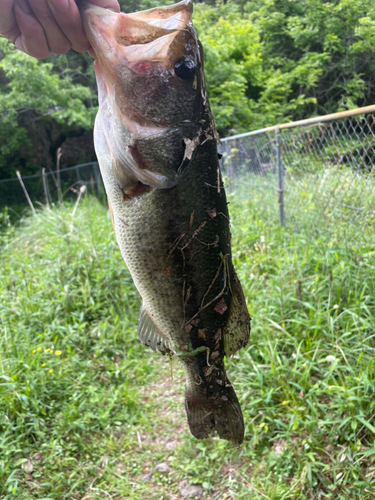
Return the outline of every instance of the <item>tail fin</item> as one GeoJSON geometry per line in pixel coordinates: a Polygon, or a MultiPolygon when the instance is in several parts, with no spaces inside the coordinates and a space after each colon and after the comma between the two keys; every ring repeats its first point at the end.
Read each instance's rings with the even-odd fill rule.
{"type": "Polygon", "coordinates": [[[227,395],[213,400],[204,398],[203,394],[199,395],[190,392],[188,386],[185,387],[185,407],[190,430],[194,437],[198,439],[203,439],[216,430],[220,438],[225,439],[239,445],[243,442],[244,434],[244,424],[241,409],[234,390],[232,387],[228,387],[227,395]]]}

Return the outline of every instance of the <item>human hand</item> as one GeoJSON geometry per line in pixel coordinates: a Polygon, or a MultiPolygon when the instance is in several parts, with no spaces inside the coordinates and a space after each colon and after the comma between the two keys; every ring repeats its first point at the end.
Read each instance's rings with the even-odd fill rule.
{"type": "MultiPolygon", "coordinates": [[[[11,41],[17,48],[30,55],[37,58],[45,58],[52,52],[58,54],[66,53],[71,47],[78,52],[83,52],[89,49],[90,45],[83,30],[80,12],[74,0],[0,0],[0,35],[11,41]]],[[[89,0],[93,4],[118,12],[120,11],[117,0],[89,0]]]]}

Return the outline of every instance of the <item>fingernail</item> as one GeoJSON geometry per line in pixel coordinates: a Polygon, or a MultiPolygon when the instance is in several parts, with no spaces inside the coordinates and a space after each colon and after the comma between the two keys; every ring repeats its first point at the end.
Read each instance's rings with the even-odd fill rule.
{"type": "Polygon", "coordinates": [[[54,9],[61,12],[66,11],[70,6],[70,0],[48,0],[49,5],[54,9]]]}

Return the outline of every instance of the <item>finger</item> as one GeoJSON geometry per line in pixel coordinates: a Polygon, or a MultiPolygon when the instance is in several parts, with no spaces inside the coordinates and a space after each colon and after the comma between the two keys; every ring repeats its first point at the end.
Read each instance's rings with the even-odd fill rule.
{"type": "Polygon", "coordinates": [[[20,31],[18,25],[16,25],[13,29],[9,30],[6,32],[0,34],[0,36],[2,36],[6,38],[11,42],[14,44],[16,39],[17,39],[20,34],[20,31]]]}
{"type": "Polygon", "coordinates": [[[35,18],[30,8],[25,0],[16,0],[14,7],[14,12],[16,21],[20,30],[20,34],[16,39],[14,43],[17,48],[36,58],[44,58],[48,56],[50,52],[50,49],[47,42],[43,28],[35,18]]]}
{"type": "Polygon", "coordinates": [[[61,31],[69,41],[73,49],[79,52],[83,52],[89,49],[90,45],[84,32],[80,13],[74,0],[47,0],[50,9],[61,31]]]}
{"type": "Polygon", "coordinates": [[[48,5],[46,0],[28,0],[35,17],[41,25],[44,31],[50,49],[53,53],[60,54],[67,52],[71,46],[70,42],[60,29],[48,5]]]}
{"type": "Polygon", "coordinates": [[[1,0],[0,25],[0,33],[8,39],[8,33],[14,31],[17,25],[13,10],[14,0],[1,0]]]}

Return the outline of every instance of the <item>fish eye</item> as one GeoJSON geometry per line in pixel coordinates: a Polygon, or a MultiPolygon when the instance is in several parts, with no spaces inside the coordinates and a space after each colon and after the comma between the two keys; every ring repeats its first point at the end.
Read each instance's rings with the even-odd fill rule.
{"type": "Polygon", "coordinates": [[[174,66],[174,70],[176,75],[180,78],[184,80],[193,80],[196,70],[196,65],[194,61],[190,58],[185,56],[176,61],[176,62],[174,66]]]}

